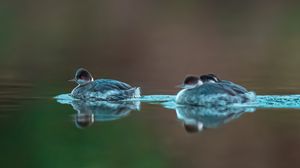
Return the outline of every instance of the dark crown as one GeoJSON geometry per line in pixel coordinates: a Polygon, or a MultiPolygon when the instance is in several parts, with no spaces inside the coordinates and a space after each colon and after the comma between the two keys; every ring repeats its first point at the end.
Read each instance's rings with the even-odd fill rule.
{"type": "Polygon", "coordinates": [[[195,76],[189,76],[185,78],[184,83],[184,84],[189,85],[197,84],[199,80],[199,78],[195,76]]]}

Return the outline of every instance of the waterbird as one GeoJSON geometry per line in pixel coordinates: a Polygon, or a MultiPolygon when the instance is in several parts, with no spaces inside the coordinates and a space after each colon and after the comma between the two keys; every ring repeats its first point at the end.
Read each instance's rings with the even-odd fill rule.
{"type": "Polygon", "coordinates": [[[100,79],[94,80],[94,79],[89,71],[83,68],[80,68],[76,71],[74,79],[68,81],[75,82],[78,84],[72,91],[70,95],[75,98],[78,99],[88,100],[105,101],[116,101],[140,97],[141,90],[140,87],[133,87],[126,83],[117,80],[109,79],[100,79]]]}
{"type": "Polygon", "coordinates": [[[183,84],[179,86],[183,89],[177,93],[176,100],[176,104],[191,105],[205,105],[203,106],[212,105],[225,105],[237,103],[242,103],[249,102],[255,99],[255,94],[252,92],[250,92],[243,87],[232,82],[224,80],[220,80],[217,76],[212,74],[202,75],[200,77],[192,76],[187,76],[184,80],[183,84]]]}

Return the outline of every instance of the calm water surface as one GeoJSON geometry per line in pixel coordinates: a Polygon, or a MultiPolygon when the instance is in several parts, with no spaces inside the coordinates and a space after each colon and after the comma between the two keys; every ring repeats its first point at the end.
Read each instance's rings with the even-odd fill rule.
{"type": "Polygon", "coordinates": [[[144,0],[72,1],[68,0],[52,1],[21,1],[3,0],[0,4],[0,115],[0,167],[59,168],[92,168],[96,167],[111,168],[243,168],[281,168],[300,167],[300,69],[300,23],[300,5],[298,1],[189,1],[162,1],[144,0]],[[174,95],[179,91],[173,87],[180,84],[185,75],[215,73],[222,79],[233,81],[244,86],[260,95],[280,95],[299,94],[291,97],[259,97],[259,104],[249,107],[221,109],[174,108],[172,103],[145,102],[126,104],[83,104],[79,102],[71,104],[60,104],[52,97],[72,91],[74,85],[66,81],[74,76],[74,71],[80,67],[87,68],[97,78],[113,78],[142,88],[145,95],[157,94],[174,95]],[[222,112],[217,116],[216,111],[222,112]]]}
{"type": "MultiPolygon", "coordinates": [[[[295,108],[260,108],[256,110],[252,108],[234,109],[173,109],[165,103],[166,108],[161,104],[140,102],[117,104],[86,104],[78,102],[71,105],[58,103],[53,97],[61,93],[67,92],[72,86],[53,86],[41,89],[38,83],[27,83],[23,81],[10,80],[0,85],[1,89],[0,105],[1,109],[0,119],[1,139],[1,164],[11,167],[286,167],[300,165],[299,157],[300,139],[300,109],[295,108]],[[221,111],[220,115],[210,115],[216,111],[221,111]],[[202,115],[196,112],[200,110],[202,115]]],[[[156,92],[150,89],[145,92],[156,92]]]]}

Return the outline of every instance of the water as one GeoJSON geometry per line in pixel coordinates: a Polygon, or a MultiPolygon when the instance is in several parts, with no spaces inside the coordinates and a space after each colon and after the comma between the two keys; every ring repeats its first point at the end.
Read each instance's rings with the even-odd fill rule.
{"type": "Polygon", "coordinates": [[[145,168],[199,168],[253,168],[275,168],[300,167],[300,121],[299,30],[299,2],[289,2],[281,0],[275,2],[263,1],[174,1],[173,2],[125,0],[103,1],[14,1],[2,0],[0,7],[0,129],[0,167],[20,167],[24,168],[63,167],[145,168]],[[201,74],[216,73],[220,78],[235,82],[256,93],[258,97],[256,102],[245,106],[222,108],[188,108],[176,107],[172,100],[178,91],[175,86],[181,83],[186,74],[201,74]],[[71,91],[76,86],[66,81],[74,77],[74,72],[79,66],[89,70],[95,78],[113,78],[142,88],[143,95],[155,95],[127,104],[71,104],[67,101],[60,103],[54,97],[71,91]],[[93,111],[99,111],[97,105],[101,105],[101,114],[93,111]]]}
{"type": "Polygon", "coordinates": [[[1,85],[1,123],[0,127],[2,132],[1,145],[2,164],[14,167],[91,167],[95,166],[108,167],[194,167],[203,166],[214,167],[241,166],[246,163],[250,167],[258,164],[279,167],[279,163],[290,163],[297,164],[299,133],[300,125],[298,121],[300,117],[299,104],[299,95],[279,96],[270,95],[266,96],[258,96],[256,102],[245,107],[211,108],[177,107],[174,102],[174,95],[160,95],[146,96],[139,100],[124,102],[120,104],[104,103],[92,103],[80,104],[81,100],[75,104],[67,95],[61,95],[57,98],[36,96],[45,94],[29,92],[35,85],[22,83],[16,84],[9,83],[1,85]],[[281,157],[283,152],[288,152],[289,157],[281,157]],[[214,159],[218,157],[218,162],[214,159]]]}

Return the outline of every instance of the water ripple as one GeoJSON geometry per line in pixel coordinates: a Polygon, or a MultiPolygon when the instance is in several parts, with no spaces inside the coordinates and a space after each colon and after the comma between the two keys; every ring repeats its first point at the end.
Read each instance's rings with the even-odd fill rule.
{"type": "MultiPolygon", "coordinates": [[[[251,103],[241,104],[234,104],[233,106],[239,107],[243,107],[264,108],[300,108],[300,95],[258,95],[255,101],[251,103]]],[[[124,101],[138,101],[153,104],[160,104],[164,106],[165,108],[174,109],[176,108],[175,97],[177,96],[173,95],[146,95],[139,98],[132,99],[124,101]]],[[[59,103],[66,104],[71,104],[71,102],[76,99],[72,98],[69,94],[62,94],[55,97],[59,103]]]]}

